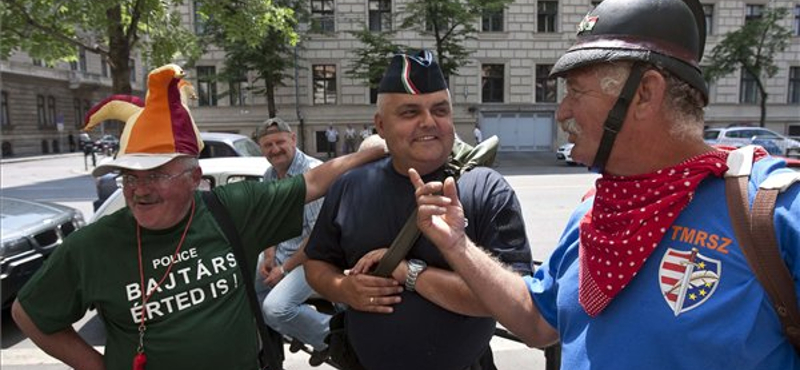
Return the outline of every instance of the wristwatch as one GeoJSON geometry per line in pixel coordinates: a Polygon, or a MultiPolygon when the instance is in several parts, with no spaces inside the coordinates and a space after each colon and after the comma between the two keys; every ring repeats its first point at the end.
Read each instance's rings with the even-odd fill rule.
{"type": "Polygon", "coordinates": [[[408,261],[408,271],[406,277],[405,284],[405,289],[409,291],[415,291],[415,287],[417,279],[420,273],[424,271],[428,267],[425,261],[417,259],[412,259],[408,261]]]}

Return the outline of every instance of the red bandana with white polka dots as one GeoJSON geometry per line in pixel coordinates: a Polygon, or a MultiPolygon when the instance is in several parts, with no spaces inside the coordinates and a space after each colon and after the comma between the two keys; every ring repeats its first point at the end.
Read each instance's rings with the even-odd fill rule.
{"type": "Polygon", "coordinates": [[[605,175],[596,181],[596,193],[593,207],[580,222],[579,277],[579,301],[589,316],[596,317],[633,278],[683,209],[691,200],[698,185],[709,175],[722,176],[727,169],[727,151],[713,151],[689,159],[673,167],[663,169],[651,174],[624,177],[605,175]]]}

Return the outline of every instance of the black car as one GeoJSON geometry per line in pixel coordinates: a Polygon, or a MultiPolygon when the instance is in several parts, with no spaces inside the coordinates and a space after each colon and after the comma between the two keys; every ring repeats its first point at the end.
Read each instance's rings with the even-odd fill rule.
{"type": "Polygon", "coordinates": [[[4,197],[0,197],[0,225],[2,229],[2,243],[0,247],[0,279],[2,283],[2,307],[6,308],[11,304],[18,291],[39,268],[52,251],[61,244],[64,238],[85,224],[83,216],[79,210],[62,205],[4,197]]]}

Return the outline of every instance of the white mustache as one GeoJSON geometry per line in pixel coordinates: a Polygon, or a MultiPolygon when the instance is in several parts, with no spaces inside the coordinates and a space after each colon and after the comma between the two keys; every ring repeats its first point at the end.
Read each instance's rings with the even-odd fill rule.
{"type": "Polygon", "coordinates": [[[559,125],[560,125],[562,130],[569,134],[581,135],[581,129],[579,125],[577,123],[574,118],[570,118],[562,121],[559,121],[559,125]]]}

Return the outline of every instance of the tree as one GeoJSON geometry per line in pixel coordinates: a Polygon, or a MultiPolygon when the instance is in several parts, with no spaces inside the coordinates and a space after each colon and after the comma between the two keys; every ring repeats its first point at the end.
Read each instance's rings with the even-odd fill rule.
{"type": "Polygon", "coordinates": [[[362,46],[353,51],[356,57],[351,66],[345,73],[352,78],[363,80],[371,88],[377,88],[379,82],[391,60],[390,57],[394,54],[404,50],[405,46],[393,43],[390,39],[393,34],[391,31],[373,32],[365,25],[361,31],[352,31],[349,33],[361,42],[362,46]]]}
{"type": "Polygon", "coordinates": [[[780,52],[784,51],[792,32],[778,23],[788,14],[787,8],[772,8],[764,11],[761,18],[747,21],[740,29],[726,34],[723,40],[713,48],[711,54],[708,58],[710,64],[703,70],[710,82],[741,69],[755,78],[760,96],[760,126],[764,128],[766,117],[766,103],[768,96],[764,84],[765,79],[773,77],[778,72],[778,67],[775,62],[775,56],[780,52]]]}
{"type": "Polygon", "coordinates": [[[283,80],[289,76],[284,72],[294,65],[293,55],[300,36],[294,31],[298,24],[297,17],[306,15],[299,0],[276,0],[272,2],[260,1],[248,3],[240,2],[219,7],[217,2],[208,2],[200,6],[201,13],[213,15],[205,17],[207,27],[206,32],[217,46],[221,47],[226,52],[225,67],[219,77],[227,81],[239,81],[252,70],[256,75],[248,88],[252,93],[266,96],[269,117],[275,117],[277,113],[275,101],[275,89],[279,86],[284,86],[283,80]],[[269,14],[259,22],[251,22],[249,14],[269,14]],[[263,81],[265,87],[253,87],[252,83],[263,81]],[[241,23],[250,23],[247,29],[241,27],[241,23]]]}
{"type": "Polygon", "coordinates": [[[439,64],[443,71],[444,75],[448,77],[456,72],[462,66],[468,63],[467,59],[471,53],[463,44],[465,40],[473,38],[473,34],[477,31],[473,25],[485,14],[501,11],[509,5],[514,0],[412,0],[407,5],[405,11],[406,16],[401,23],[401,28],[418,30],[422,35],[432,35],[435,40],[435,49],[439,64]]]}
{"type": "Polygon", "coordinates": [[[160,1],[156,0],[4,0],[0,5],[0,14],[3,20],[0,36],[4,40],[0,44],[0,58],[7,59],[14,51],[24,51],[34,58],[41,59],[50,64],[59,61],[76,61],[80,47],[100,55],[109,63],[112,79],[112,90],[116,93],[130,94],[132,90],[130,82],[130,63],[132,52],[137,49],[141,50],[146,61],[152,65],[161,65],[180,55],[187,59],[197,58],[200,54],[200,49],[193,34],[180,25],[180,15],[174,6],[180,4],[181,0],[160,1]]]}

